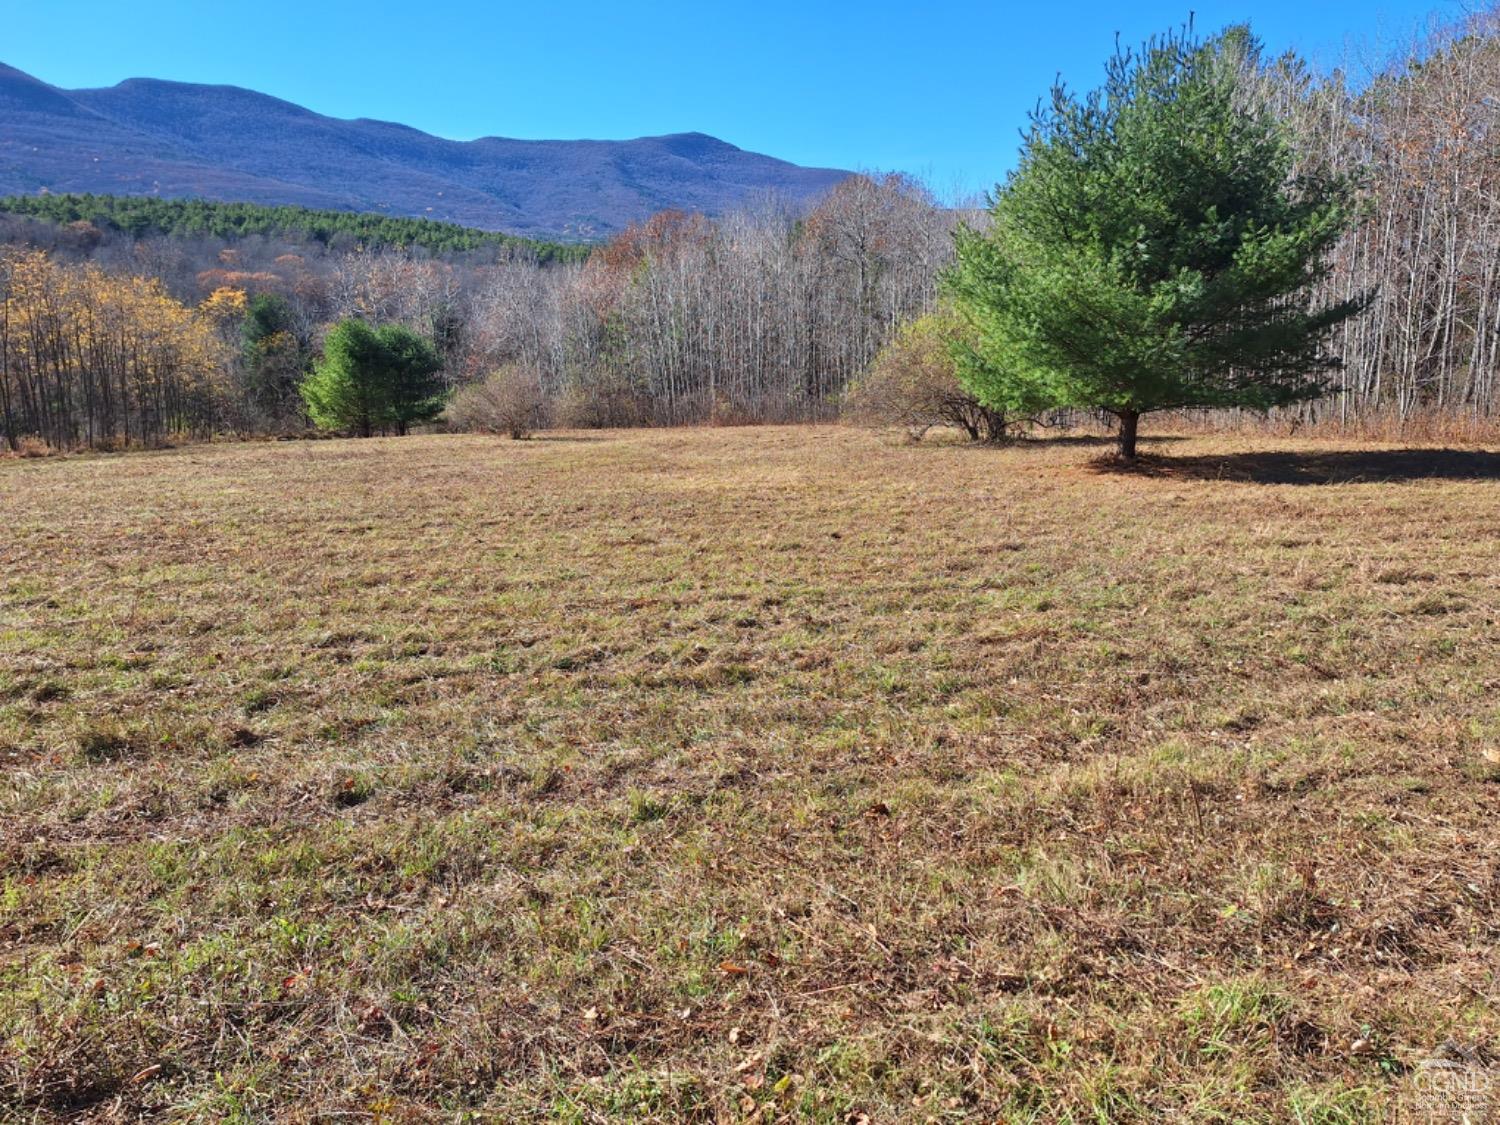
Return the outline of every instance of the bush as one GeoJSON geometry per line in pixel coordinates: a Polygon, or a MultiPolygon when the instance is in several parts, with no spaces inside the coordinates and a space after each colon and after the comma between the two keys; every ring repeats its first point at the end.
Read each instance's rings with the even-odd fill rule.
{"type": "Polygon", "coordinates": [[[454,394],[445,412],[445,419],[452,428],[464,431],[490,433],[505,433],[517,441],[529,438],[532,433],[548,424],[550,417],[550,404],[538,374],[529,368],[512,365],[497,370],[482,381],[462,388],[454,394]]]}
{"type": "Polygon", "coordinates": [[[16,457],[29,459],[51,456],[58,452],[41,438],[33,436],[22,436],[15,444],[14,453],[16,457]]]}
{"type": "Polygon", "coordinates": [[[844,417],[856,424],[879,427],[902,426],[915,441],[935,426],[957,428],[974,441],[997,441],[1005,438],[1008,420],[1003,412],[986,407],[960,384],[953,350],[960,328],[950,313],[931,313],[907,324],[878,354],[866,372],[849,388],[844,401],[844,417]]]}
{"type": "Polygon", "coordinates": [[[639,391],[622,380],[606,378],[573,384],[564,390],[557,404],[557,419],[560,426],[573,429],[597,429],[620,428],[646,425],[652,420],[649,402],[639,391]]]}

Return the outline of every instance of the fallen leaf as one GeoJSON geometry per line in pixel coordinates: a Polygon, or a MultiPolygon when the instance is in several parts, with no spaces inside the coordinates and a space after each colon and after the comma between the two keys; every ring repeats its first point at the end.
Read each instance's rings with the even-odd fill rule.
{"type": "Polygon", "coordinates": [[[741,976],[745,975],[749,972],[748,968],[742,965],[727,960],[720,962],[718,967],[721,972],[729,976],[741,976]]]}

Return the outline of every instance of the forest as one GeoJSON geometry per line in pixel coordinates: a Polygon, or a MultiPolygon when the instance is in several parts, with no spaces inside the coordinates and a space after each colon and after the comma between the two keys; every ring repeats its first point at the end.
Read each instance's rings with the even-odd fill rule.
{"type": "Polygon", "coordinates": [[[134,239],[164,235],[180,240],[205,236],[232,241],[254,236],[354,249],[397,249],[448,255],[479,251],[522,254],[542,263],[582,260],[588,253],[587,245],[534,239],[438,221],[359,212],[328,211],[288,205],[279,206],[154,197],[51,193],[0,198],[0,216],[33,218],[56,227],[80,224],[75,231],[120,232],[134,239]]]}
{"type": "MultiPolygon", "coordinates": [[[[850,177],[805,215],[774,201],[718,218],[666,211],[599,246],[560,246],[418,220],[188,201],[43,196],[0,203],[0,421],[7,446],[110,447],[206,436],[299,433],[310,425],[297,385],[313,371],[330,327],[349,317],[409,327],[439,350],[447,389],[475,384],[496,371],[524,370],[558,425],[593,426],[823,421],[838,417],[887,345],[950,302],[957,233],[984,230],[994,217],[981,203],[956,207],[904,174],[850,177]],[[150,291],[151,301],[119,303],[107,294],[150,291]]],[[[1264,412],[1218,411],[1216,419],[1399,432],[1417,426],[1483,432],[1500,414],[1495,355],[1500,340],[1500,159],[1490,141],[1498,106],[1488,93],[1500,78],[1500,23],[1488,13],[1437,27],[1375,67],[1315,71],[1299,57],[1254,58],[1238,89],[1289,126],[1292,179],[1335,178],[1352,186],[1351,218],[1301,299],[1360,305],[1330,336],[1323,393],[1264,412]]],[[[876,421],[948,424],[907,402],[876,421]]],[[[982,406],[960,388],[960,410],[982,406]]],[[[899,349],[883,366],[903,365],[899,349]]]]}

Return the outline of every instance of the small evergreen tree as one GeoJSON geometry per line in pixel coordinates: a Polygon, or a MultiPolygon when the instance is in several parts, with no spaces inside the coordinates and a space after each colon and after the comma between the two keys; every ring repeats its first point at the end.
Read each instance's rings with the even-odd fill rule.
{"type": "Polygon", "coordinates": [[[323,356],[315,365],[312,375],[302,383],[300,390],[309,415],[317,426],[324,429],[350,430],[363,437],[370,437],[383,416],[385,358],[375,331],[362,320],[348,319],[335,324],[325,339],[323,356]]]}
{"type": "Polygon", "coordinates": [[[1293,175],[1293,155],[1283,128],[1251,88],[1261,49],[1245,27],[1236,27],[1204,42],[1185,32],[1153,40],[1140,52],[1116,52],[1102,88],[1080,99],[1060,84],[1033,120],[1018,167],[994,198],[988,230],[961,229],[948,287],[979,341],[974,361],[960,364],[960,375],[981,400],[1002,409],[1020,397],[1054,405],[1105,410],[1118,416],[1120,454],[1134,458],[1138,419],[1148,411],[1194,407],[1270,408],[1321,394],[1320,375],[1336,362],[1322,347],[1329,330],[1362,307],[1359,298],[1313,306],[1309,289],[1326,274],[1328,253],[1344,229],[1350,212],[1347,186],[1329,176],[1293,175]]]}
{"type": "Polygon", "coordinates": [[[301,392],[311,418],[321,428],[353,431],[367,438],[378,428],[406,434],[411,424],[431,420],[441,412],[445,395],[438,375],[443,365],[430,341],[404,326],[391,324],[374,329],[360,319],[347,319],[332,327],[325,341],[324,353],[310,377],[302,383],[301,392]]]}
{"type": "Polygon", "coordinates": [[[444,365],[437,350],[429,339],[402,325],[390,324],[381,327],[375,335],[385,354],[386,368],[385,406],[383,420],[403,436],[411,425],[433,420],[441,413],[447,396],[439,375],[444,365]]]}

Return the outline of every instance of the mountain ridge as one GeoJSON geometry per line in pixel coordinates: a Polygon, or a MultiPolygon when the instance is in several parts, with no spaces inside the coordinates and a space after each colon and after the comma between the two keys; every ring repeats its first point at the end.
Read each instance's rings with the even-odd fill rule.
{"type": "Polygon", "coordinates": [[[131,77],[113,86],[65,90],[0,62],[0,195],[54,192],[161,196],[297,206],[425,218],[532,236],[586,238],[607,235],[666,207],[720,214],[764,196],[778,196],[794,206],[806,206],[850,173],[841,170],[804,167],[746,150],[703,132],[688,132],[623,140],[521,140],[494,135],[456,142],[397,122],[329,117],[289,101],[240,86],[131,77]]]}

